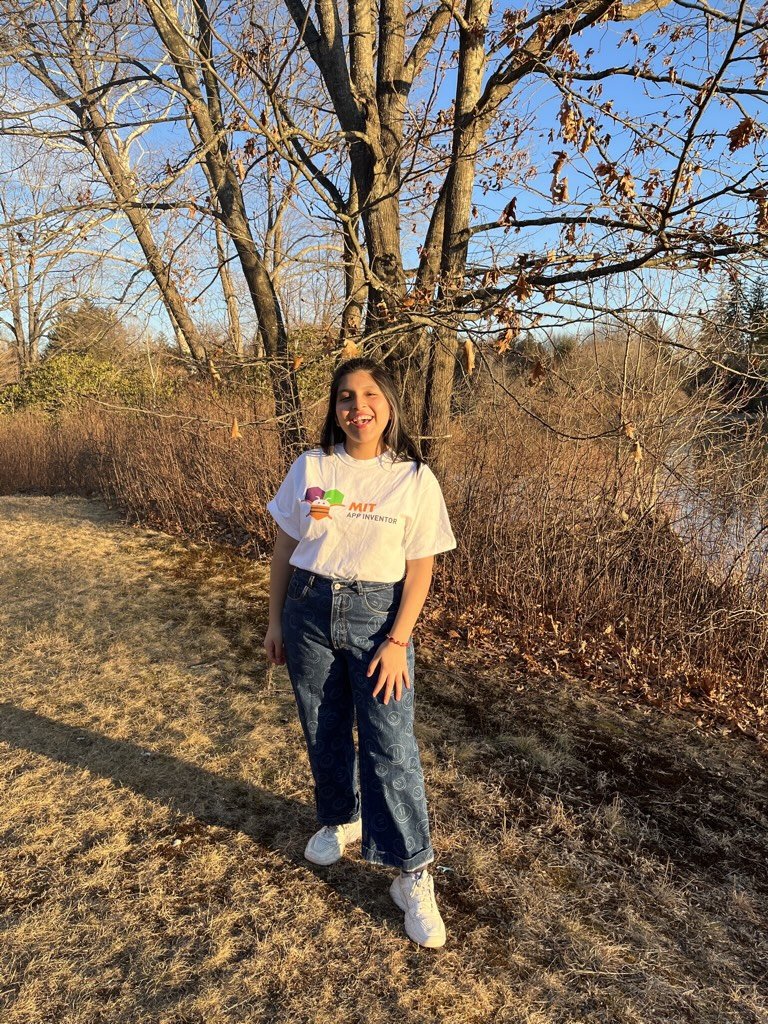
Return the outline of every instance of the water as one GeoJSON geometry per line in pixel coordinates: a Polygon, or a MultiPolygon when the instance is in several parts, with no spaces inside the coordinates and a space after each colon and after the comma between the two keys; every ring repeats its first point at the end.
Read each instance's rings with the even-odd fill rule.
{"type": "Polygon", "coordinates": [[[669,473],[661,487],[660,502],[668,514],[671,526],[683,541],[697,551],[718,582],[728,578],[742,583],[753,582],[765,576],[768,556],[768,478],[768,453],[758,470],[766,477],[760,481],[764,493],[754,496],[755,463],[746,461],[739,443],[731,438],[716,444],[690,445],[676,474],[669,473]],[[723,466],[727,465],[727,486],[712,481],[712,460],[720,460],[723,466]]]}

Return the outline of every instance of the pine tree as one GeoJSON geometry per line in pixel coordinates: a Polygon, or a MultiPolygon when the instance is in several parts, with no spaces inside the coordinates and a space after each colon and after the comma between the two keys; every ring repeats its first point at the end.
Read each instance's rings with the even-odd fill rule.
{"type": "Polygon", "coordinates": [[[129,347],[129,335],[114,312],[98,305],[88,298],[79,304],[57,315],[43,357],[48,360],[61,352],[87,354],[100,361],[119,361],[126,353],[129,347]]]}
{"type": "Polygon", "coordinates": [[[764,278],[759,278],[750,289],[747,302],[748,340],[748,354],[764,371],[768,369],[768,313],[768,287],[764,278]]]}
{"type": "Polygon", "coordinates": [[[742,282],[738,279],[733,280],[726,295],[723,321],[728,348],[732,353],[741,354],[748,351],[749,339],[746,299],[742,282]]]}

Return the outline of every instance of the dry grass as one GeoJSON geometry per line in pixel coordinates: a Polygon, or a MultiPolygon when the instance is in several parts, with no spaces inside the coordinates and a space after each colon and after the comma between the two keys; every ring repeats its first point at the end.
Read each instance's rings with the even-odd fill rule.
{"type": "Polygon", "coordinates": [[[312,823],[308,770],[288,681],[280,670],[269,685],[260,648],[265,613],[266,567],[144,529],[129,529],[101,505],[78,498],[0,498],[0,644],[4,681],[0,718],[2,829],[0,1014],[4,1024],[217,1024],[221,1022],[451,1022],[748,1024],[768,1019],[765,921],[768,917],[766,787],[757,748],[742,738],[702,735],[687,716],[617,707],[603,697],[501,661],[496,671],[479,668],[470,651],[450,657],[422,627],[417,655],[418,723],[438,854],[437,887],[450,938],[443,951],[425,951],[408,942],[386,890],[391,873],[352,856],[329,869],[313,869],[300,855],[312,823]]]}

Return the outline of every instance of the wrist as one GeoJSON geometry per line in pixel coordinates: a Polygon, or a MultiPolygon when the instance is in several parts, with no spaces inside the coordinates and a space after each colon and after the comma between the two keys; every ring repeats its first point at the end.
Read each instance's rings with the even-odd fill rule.
{"type": "Polygon", "coordinates": [[[395,645],[403,648],[407,647],[410,642],[410,636],[407,640],[403,641],[397,638],[390,634],[387,634],[386,639],[395,645]]]}

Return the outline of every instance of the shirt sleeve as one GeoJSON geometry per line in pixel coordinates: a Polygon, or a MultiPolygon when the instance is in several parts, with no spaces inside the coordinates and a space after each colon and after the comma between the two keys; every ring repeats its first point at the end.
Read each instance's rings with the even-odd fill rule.
{"type": "Polygon", "coordinates": [[[300,500],[303,495],[297,493],[301,486],[304,478],[303,467],[304,456],[300,455],[290,467],[287,474],[274,497],[269,501],[266,507],[279,527],[295,540],[301,540],[301,513],[300,500]]]}
{"type": "Polygon", "coordinates": [[[423,464],[417,474],[418,483],[415,492],[413,513],[407,520],[405,532],[405,560],[418,559],[450,550],[456,547],[457,543],[452,530],[445,502],[439,482],[427,465],[423,464]]]}

